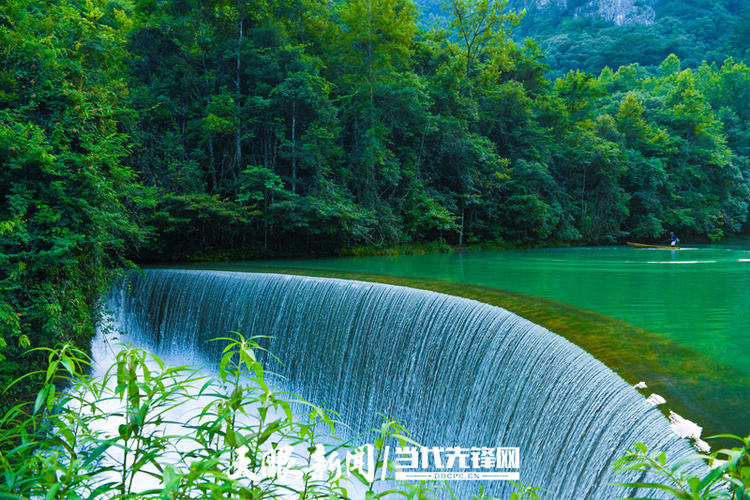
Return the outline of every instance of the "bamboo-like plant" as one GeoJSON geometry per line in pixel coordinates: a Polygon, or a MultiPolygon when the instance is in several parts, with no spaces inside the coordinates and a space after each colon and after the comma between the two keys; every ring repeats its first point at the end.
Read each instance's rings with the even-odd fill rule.
{"type": "MultiPolygon", "coordinates": [[[[42,373],[45,383],[34,403],[16,406],[0,420],[0,498],[21,500],[142,499],[166,500],[232,498],[274,499],[279,498],[317,499],[382,498],[433,499],[441,495],[456,498],[447,482],[401,483],[385,476],[396,468],[383,451],[389,442],[419,446],[396,419],[384,416],[382,426],[346,441],[336,436],[338,414],[283,391],[274,384],[255,355],[261,348],[255,340],[238,335],[215,340],[226,343],[217,373],[209,375],[199,369],[185,366],[171,367],[156,356],[138,348],[125,347],[117,353],[111,366],[98,375],[87,355],[67,344],[58,349],[40,349],[48,354],[49,368],[42,373]],[[368,468],[354,460],[365,446],[372,455],[368,468]],[[375,443],[358,446],[370,433],[375,443]],[[334,461],[340,451],[346,455],[344,463],[334,461]],[[349,482],[339,472],[346,466],[349,482]]],[[[511,500],[538,499],[535,489],[518,483],[511,500]]],[[[481,490],[475,499],[491,499],[481,490]]]]}
{"type": "MultiPolygon", "coordinates": [[[[627,483],[615,483],[621,486],[661,490],[680,500],[750,500],[750,435],[746,438],[726,434],[713,437],[734,439],[742,445],[731,449],[720,449],[710,454],[693,454],[671,465],[668,463],[666,453],[657,451],[649,451],[644,443],[636,443],[626,450],[626,454],[613,465],[614,470],[619,473],[631,471],[655,476],[661,479],[657,482],[640,480],[627,483]],[[692,462],[704,462],[712,468],[702,477],[695,474],[694,470],[683,468],[692,462]]],[[[652,500],[645,498],[641,500],[652,500]]]]}

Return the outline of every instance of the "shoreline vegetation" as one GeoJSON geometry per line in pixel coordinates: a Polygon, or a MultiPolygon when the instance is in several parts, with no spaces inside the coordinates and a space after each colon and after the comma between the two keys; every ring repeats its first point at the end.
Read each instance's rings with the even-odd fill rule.
{"type": "MultiPolygon", "coordinates": [[[[200,252],[184,255],[173,255],[166,259],[157,258],[138,260],[138,264],[143,266],[163,264],[229,262],[280,260],[306,258],[312,259],[342,257],[375,257],[386,256],[395,257],[403,255],[422,255],[483,250],[511,250],[585,247],[591,245],[580,245],[562,241],[528,242],[522,243],[505,241],[501,239],[461,245],[450,244],[442,238],[432,241],[417,243],[406,243],[377,246],[366,245],[340,249],[334,252],[310,255],[306,253],[294,253],[293,249],[284,253],[264,253],[258,249],[252,248],[228,251],[219,249],[208,252],[200,252]]],[[[750,248],[750,235],[737,234],[714,241],[707,238],[695,238],[685,245],[713,245],[750,248]]],[[[650,244],[667,246],[670,242],[666,240],[645,240],[650,244]]],[[[625,246],[626,240],[610,242],[607,246],[625,246]]]]}

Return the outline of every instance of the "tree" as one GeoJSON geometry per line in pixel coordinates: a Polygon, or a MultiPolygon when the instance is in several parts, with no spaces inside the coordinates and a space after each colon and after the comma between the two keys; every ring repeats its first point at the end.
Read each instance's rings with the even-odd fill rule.
{"type": "Polygon", "coordinates": [[[661,64],[659,67],[660,74],[665,77],[681,72],[681,63],[679,59],[674,54],[670,54],[661,64]]]}
{"type": "Polygon", "coordinates": [[[352,95],[344,112],[351,126],[350,153],[353,162],[361,168],[361,191],[367,203],[373,205],[378,196],[378,172],[394,170],[398,172],[398,161],[389,146],[388,128],[381,122],[381,109],[377,102],[380,89],[387,86],[408,68],[413,49],[412,39],[416,31],[415,19],[416,9],[411,0],[346,0],[337,12],[342,22],[337,31],[336,51],[337,57],[336,65],[346,69],[341,79],[343,86],[342,91],[352,95]]]}
{"type": "Polygon", "coordinates": [[[503,14],[508,0],[446,0],[443,8],[448,11],[451,18],[449,25],[457,34],[458,45],[462,48],[461,57],[465,65],[465,77],[469,79],[478,63],[498,63],[506,55],[502,52],[509,43],[508,34],[504,31],[506,24],[517,26],[524,14],[514,13],[503,14]]]}

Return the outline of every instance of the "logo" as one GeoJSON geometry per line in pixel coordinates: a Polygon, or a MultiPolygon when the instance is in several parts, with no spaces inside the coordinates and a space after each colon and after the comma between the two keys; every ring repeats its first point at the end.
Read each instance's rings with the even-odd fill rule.
{"type": "Polygon", "coordinates": [[[457,447],[405,447],[395,449],[396,479],[401,480],[519,480],[520,458],[519,448],[515,447],[507,448],[502,447],[498,448],[478,447],[467,448],[457,447]]]}
{"type": "MultiPolygon", "coordinates": [[[[397,480],[520,480],[520,452],[518,447],[403,447],[384,446],[381,463],[391,463],[397,480]]],[[[305,475],[317,480],[328,479],[335,481],[343,477],[359,475],[371,483],[375,480],[377,450],[373,445],[367,444],[346,452],[342,458],[337,450],[326,453],[325,445],[316,445],[309,459],[301,463],[295,455],[292,445],[266,451],[263,455],[259,467],[250,471],[251,461],[247,454],[249,450],[245,445],[237,449],[238,460],[231,465],[234,470],[228,477],[233,480],[244,477],[254,481],[270,478],[300,480],[305,475]]],[[[380,467],[380,479],[385,480],[390,467],[380,467]]]]}

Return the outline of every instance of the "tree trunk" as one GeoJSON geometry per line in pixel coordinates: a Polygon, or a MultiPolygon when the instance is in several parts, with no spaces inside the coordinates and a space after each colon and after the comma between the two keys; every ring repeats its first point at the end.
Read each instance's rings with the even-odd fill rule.
{"type": "Polygon", "coordinates": [[[297,169],[296,160],[296,93],[293,98],[292,132],[292,194],[296,194],[297,169]]]}
{"type": "Polygon", "coordinates": [[[210,166],[210,170],[212,181],[212,185],[210,193],[212,195],[217,185],[216,171],[215,156],[213,142],[213,133],[209,133],[209,146],[210,166]]]}
{"type": "Polygon", "coordinates": [[[465,207],[463,207],[462,210],[461,226],[459,236],[459,246],[462,246],[464,230],[465,214],[465,207]]]}
{"type": "Polygon", "coordinates": [[[367,171],[366,175],[367,179],[367,186],[365,192],[375,198],[375,169],[373,156],[375,148],[374,123],[374,88],[372,42],[372,3],[369,1],[368,6],[367,32],[368,36],[368,71],[369,93],[369,139],[367,142],[368,147],[372,148],[367,155],[367,171]]]}
{"type": "Polygon", "coordinates": [[[236,79],[236,89],[237,97],[236,101],[237,123],[237,127],[235,140],[236,144],[236,150],[237,172],[242,171],[242,153],[241,140],[242,136],[241,117],[241,52],[242,49],[244,14],[239,0],[238,1],[238,14],[239,18],[238,33],[238,43],[236,57],[236,68],[237,72],[236,79]]]}

